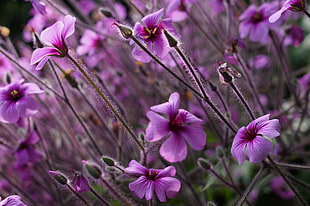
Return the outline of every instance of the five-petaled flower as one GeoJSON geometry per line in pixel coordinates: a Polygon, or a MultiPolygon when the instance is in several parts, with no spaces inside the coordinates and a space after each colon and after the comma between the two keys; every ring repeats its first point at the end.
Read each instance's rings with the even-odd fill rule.
{"type": "MultiPolygon", "coordinates": [[[[172,20],[168,19],[160,20],[164,13],[164,9],[160,9],[160,10],[146,16],[142,20],[143,26],[141,23],[137,22],[134,27],[134,34],[153,54],[161,58],[165,58],[170,50],[168,42],[163,33],[163,29],[169,31],[172,35],[177,36],[177,33],[175,29],[172,24],[172,20]]],[[[137,60],[146,63],[150,61],[151,57],[138,46],[136,45],[132,52],[133,57],[137,60]]]]}
{"type": "Polygon", "coordinates": [[[19,118],[24,118],[32,116],[37,113],[39,106],[37,102],[29,95],[34,94],[39,94],[44,92],[34,83],[24,83],[24,80],[20,80],[20,81],[10,84],[0,89],[0,121],[7,123],[16,123],[21,119],[19,118]]]}
{"type": "Polygon", "coordinates": [[[272,23],[277,21],[285,11],[290,10],[296,12],[300,12],[304,10],[306,5],[305,4],[305,0],[286,0],[280,10],[277,11],[269,17],[269,22],[271,22],[272,23]]]}
{"type": "Polygon", "coordinates": [[[246,160],[246,156],[248,156],[250,162],[255,163],[259,162],[265,159],[269,152],[271,152],[273,148],[273,143],[267,138],[272,138],[276,137],[280,135],[280,124],[278,119],[274,119],[270,120],[269,118],[270,114],[267,114],[252,121],[249,125],[245,127],[241,127],[234,138],[231,150],[233,157],[237,159],[239,164],[241,164],[246,160]]]}
{"type": "Polygon", "coordinates": [[[47,61],[51,56],[60,57],[64,57],[68,55],[68,48],[65,42],[65,38],[66,39],[74,33],[75,29],[75,24],[76,18],[69,15],[66,15],[62,21],[57,21],[56,23],[42,31],[40,35],[40,40],[47,45],[49,46],[47,47],[41,48],[37,48],[33,53],[31,59],[31,63],[32,65],[37,64],[36,69],[39,70],[44,66],[47,61]]]}
{"type": "Polygon", "coordinates": [[[145,195],[145,199],[148,200],[152,199],[155,191],[156,195],[161,202],[166,202],[166,196],[169,198],[173,198],[177,194],[181,187],[181,184],[179,180],[173,177],[176,173],[176,169],[172,166],[167,167],[164,169],[148,169],[140,164],[134,160],[130,160],[129,167],[125,168],[125,172],[130,175],[134,176],[139,178],[137,180],[129,184],[129,189],[134,192],[141,200],[145,195]]]}
{"type": "Polygon", "coordinates": [[[146,130],[146,135],[145,137],[147,141],[152,142],[160,140],[166,136],[170,134],[172,135],[161,145],[160,151],[160,155],[168,161],[173,162],[181,161],[185,159],[187,155],[187,147],[185,141],[186,140],[191,147],[195,150],[202,150],[206,143],[206,134],[203,129],[201,125],[203,121],[184,109],[179,109],[180,99],[180,95],[177,93],[172,93],[170,96],[169,101],[165,103],[151,107],[151,111],[147,112],[147,117],[151,120],[146,130]],[[165,115],[166,117],[162,116],[165,115]]]}

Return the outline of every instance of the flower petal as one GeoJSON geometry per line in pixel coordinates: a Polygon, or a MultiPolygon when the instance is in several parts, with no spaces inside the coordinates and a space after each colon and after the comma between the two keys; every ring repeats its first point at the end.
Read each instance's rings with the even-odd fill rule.
{"type": "Polygon", "coordinates": [[[25,91],[25,95],[30,94],[36,94],[43,93],[44,91],[40,89],[38,85],[33,83],[25,83],[21,86],[24,88],[26,88],[25,91]]]}
{"type": "Polygon", "coordinates": [[[267,139],[263,137],[259,136],[258,136],[246,145],[246,152],[249,158],[249,161],[253,163],[256,163],[261,161],[265,159],[269,152],[271,152],[273,147],[272,143],[267,139]]]}
{"type": "Polygon", "coordinates": [[[2,118],[6,121],[12,123],[16,123],[20,117],[20,116],[16,108],[15,103],[7,102],[3,104],[1,110],[2,114],[2,118]]]}
{"type": "Polygon", "coordinates": [[[175,92],[176,93],[172,93],[169,98],[169,101],[158,105],[152,106],[150,109],[156,112],[161,113],[168,115],[170,120],[173,119],[174,119],[178,112],[178,110],[180,103],[180,97],[179,93],[175,92]]]}
{"type": "Polygon", "coordinates": [[[64,23],[62,21],[58,21],[51,26],[47,28],[41,32],[40,37],[41,41],[50,46],[56,45],[57,46],[61,45],[63,40],[62,39],[62,32],[64,27],[64,23]]]}
{"type": "Polygon", "coordinates": [[[168,138],[162,145],[160,149],[160,155],[165,159],[170,162],[176,162],[181,161],[185,159],[187,155],[187,147],[185,142],[183,138],[180,136],[174,133],[172,133],[171,137],[168,138]]]}
{"type": "Polygon", "coordinates": [[[182,136],[187,142],[191,147],[192,149],[197,150],[202,150],[204,147],[206,143],[206,134],[203,129],[203,128],[199,126],[195,126],[191,125],[192,126],[186,126],[182,127],[182,130],[178,132],[180,136],[182,136]]]}
{"type": "Polygon", "coordinates": [[[24,97],[15,103],[16,110],[17,110],[20,116],[20,117],[25,118],[31,116],[32,116],[37,113],[39,106],[39,105],[32,97],[26,96],[24,97]]]}
{"type": "Polygon", "coordinates": [[[233,141],[231,150],[232,156],[236,159],[237,159],[239,165],[240,165],[246,160],[245,147],[247,143],[248,142],[244,140],[245,133],[246,131],[245,127],[241,127],[243,128],[240,128],[235,137],[233,141]]]}
{"type": "Polygon", "coordinates": [[[155,191],[158,198],[161,202],[165,202],[166,200],[166,194],[169,198],[173,198],[181,188],[181,184],[179,180],[175,178],[171,177],[165,177],[156,181],[155,186],[155,191]]]}
{"type": "Polygon", "coordinates": [[[143,19],[142,17],[142,22],[144,23],[146,27],[151,28],[152,28],[159,23],[159,21],[163,15],[164,13],[164,9],[161,9],[157,11],[144,17],[143,19]]]}
{"type": "Polygon", "coordinates": [[[280,135],[280,124],[278,119],[274,119],[264,122],[260,129],[259,127],[257,133],[263,135],[267,137],[272,138],[276,137],[280,135]]]}
{"type": "Polygon", "coordinates": [[[134,192],[135,192],[135,193],[138,197],[138,198],[142,199],[146,193],[147,187],[147,183],[150,181],[144,176],[139,177],[136,181],[135,181],[129,184],[129,189],[134,192]]]}
{"type": "Polygon", "coordinates": [[[169,121],[160,115],[154,112],[150,111],[148,113],[147,111],[147,116],[150,120],[150,122],[147,128],[146,127],[146,132],[145,139],[150,142],[158,141],[164,137],[169,134],[169,121]]]}
{"type": "Polygon", "coordinates": [[[66,15],[63,20],[64,28],[63,26],[62,33],[62,38],[65,39],[72,35],[74,33],[75,29],[75,24],[76,18],[71,16],[72,15],[66,15]]]}
{"type": "Polygon", "coordinates": [[[173,176],[176,174],[176,170],[174,166],[169,166],[164,169],[159,171],[158,176],[157,174],[156,178],[166,177],[173,176]]]}
{"type": "Polygon", "coordinates": [[[131,160],[129,164],[129,167],[125,168],[125,172],[132,175],[143,175],[147,173],[148,169],[143,166],[136,161],[135,160],[131,160]]]}
{"type": "MultiPolygon", "coordinates": [[[[137,45],[133,48],[132,53],[133,57],[138,61],[145,63],[146,63],[150,62],[152,58],[138,46],[137,45]]],[[[146,47],[148,47],[147,44],[146,47]]],[[[142,41],[141,43],[143,44],[142,41]]]]}

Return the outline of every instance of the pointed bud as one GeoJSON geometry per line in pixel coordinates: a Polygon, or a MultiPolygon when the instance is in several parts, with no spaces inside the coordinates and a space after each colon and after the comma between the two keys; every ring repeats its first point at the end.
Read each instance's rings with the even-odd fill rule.
{"type": "Polygon", "coordinates": [[[73,88],[78,88],[78,83],[75,79],[71,74],[72,74],[72,70],[68,70],[70,71],[66,71],[64,74],[64,77],[69,83],[73,88]]]}
{"type": "Polygon", "coordinates": [[[113,16],[110,10],[109,10],[106,8],[103,7],[99,8],[99,10],[100,14],[104,15],[104,16],[109,18],[113,17],[113,16]]]}
{"type": "Polygon", "coordinates": [[[83,160],[82,163],[84,164],[87,171],[93,178],[97,179],[101,178],[102,172],[98,166],[92,163],[90,163],[87,161],[83,160]]]}
{"type": "Polygon", "coordinates": [[[66,177],[60,173],[56,171],[49,171],[49,173],[56,181],[62,185],[66,185],[68,181],[66,177]]]}
{"type": "Polygon", "coordinates": [[[116,25],[119,29],[121,33],[122,36],[126,39],[128,39],[132,37],[133,35],[133,30],[128,26],[117,23],[114,23],[114,25],[116,25]]]}
{"type": "Polygon", "coordinates": [[[203,169],[204,170],[208,170],[212,168],[212,166],[210,162],[203,158],[198,158],[197,162],[199,167],[203,169]]]}
{"type": "Polygon", "coordinates": [[[169,33],[168,31],[164,30],[163,29],[164,34],[168,41],[170,47],[176,47],[178,44],[178,40],[169,33]]]}
{"type": "Polygon", "coordinates": [[[11,78],[9,73],[6,73],[6,81],[9,85],[11,82],[11,78]]]}
{"type": "Polygon", "coordinates": [[[103,162],[107,165],[110,166],[114,166],[115,165],[115,161],[111,158],[106,156],[103,156],[101,157],[103,162]]]}

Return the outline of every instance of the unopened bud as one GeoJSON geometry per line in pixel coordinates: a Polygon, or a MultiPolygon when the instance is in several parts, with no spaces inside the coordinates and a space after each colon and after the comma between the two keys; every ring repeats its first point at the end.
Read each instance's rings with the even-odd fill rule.
{"type": "Polygon", "coordinates": [[[117,23],[114,23],[114,25],[116,25],[119,29],[122,35],[125,39],[127,39],[131,38],[133,34],[133,30],[128,26],[117,23]]]}
{"type": "Polygon", "coordinates": [[[100,9],[99,7],[99,12],[106,17],[110,18],[113,17],[113,16],[110,10],[106,9],[108,8],[101,7],[100,9]]]}
{"type": "Polygon", "coordinates": [[[199,167],[205,170],[207,170],[211,169],[212,166],[210,162],[203,158],[198,158],[197,162],[199,167]]]}
{"type": "Polygon", "coordinates": [[[32,35],[33,34],[34,43],[34,47],[37,48],[43,48],[44,46],[40,40],[40,39],[36,32],[33,31],[32,35]]]}
{"type": "Polygon", "coordinates": [[[168,31],[164,30],[163,29],[164,34],[168,41],[170,47],[176,47],[178,44],[178,40],[169,33],[168,31]]]}
{"type": "Polygon", "coordinates": [[[64,74],[64,77],[69,83],[73,88],[78,88],[78,83],[75,79],[71,74],[72,74],[72,70],[68,71],[67,70],[64,74]]]}
{"type": "Polygon", "coordinates": [[[56,171],[49,171],[49,173],[56,181],[62,185],[66,185],[68,181],[66,177],[60,173],[56,171]]]}
{"type": "Polygon", "coordinates": [[[305,10],[306,5],[306,1],[304,0],[300,0],[298,1],[293,2],[295,3],[291,3],[289,8],[288,9],[294,12],[300,12],[304,10],[305,10]]]}
{"type": "Polygon", "coordinates": [[[11,82],[11,77],[9,73],[6,73],[6,81],[9,85],[11,82]]]}
{"type": "Polygon", "coordinates": [[[102,172],[98,166],[94,164],[90,163],[87,161],[83,160],[82,163],[85,164],[85,167],[87,171],[90,175],[96,179],[97,179],[101,178],[102,172]]]}
{"type": "Polygon", "coordinates": [[[114,166],[115,165],[115,161],[111,158],[106,156],[102,156],[101,158],[104,163],[109,166],[114,166]]]}

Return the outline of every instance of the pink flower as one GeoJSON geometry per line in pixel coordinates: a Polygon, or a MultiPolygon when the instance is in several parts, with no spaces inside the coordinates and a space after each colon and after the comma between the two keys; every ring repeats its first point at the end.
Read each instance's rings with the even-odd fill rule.
{"type": "MultiPolygon", "coordinates": [[[[134,34],[153,54],[161,58],[165,58],[170,50],[168,42],[163,33],[163,29],[165,29],[171,33],[171,34],[176,35],[177,33],[174,27],[173,27],[171,19],[167,19],[161,20],[164,13],[164,9],[160,9],[160,10],[146,16],[142,20],[142,24],[137,22],[134,27],[134,34]]],[[[132,52],[133,57],[137,60],[146,63],[150,61],[151,57],[136,45],[132,52]]]]}
{"type": "Polygon", "coordinates": [[[280,125],[278,119],[269,120],[270,113],[258,118],[250,123],[247,127],[241,127],[235,136],[232,146],[231,151],[233,157],[237,159],[239,164],[241,164],[246,160],[246,156],[248,156],[250,162],[255,163],[259,162],[265,159],[268,153],[272,151],[273,145],[268,138],[272,138],[276,137],[280,135],[280,125]]]}
{"type": "Polygon", "coordinates": [[[44,92],[34,83],[24,83],[24,80],[20,80],[20,81],[10,84],[0,89],[0,121],[7,123],[17,123],[20,118],[24,118],[32,116],[37,113],[39,106],[37,102],[31,97],[31,94],[39,94],[44,92]]]}
{"type": "Polygon", "coordinates": [[[281,176],[277,176],[272,180],[271,185],[272,190],[277,194],[283,199],[290,199],[294,197],[295,197],[295,193],[291,190],[289,188],[281,176]]]}
{"type": "Polygon", "coordinates": [[[181,161],[185,159],[187,155],[187,147],[185,141],[195,150],[202,150],[206,143],[206,134],[203,129],[201,125],[203,121],[184,109],[179,109],[180,99],[180,95],[177,93],[172,93],[170,96],[169,101],[165,103],[151,107],[151,111],[147,112],[147,117],[151,120],[146,130],[146,135],[145,137],[147,141],[152,142],[160,140],[169,134],[170,136],[161,146],[160,151],[160,155],[168,161],[173,162],[181,161]]]}
{"type": "Polygon", "coordinates": [[[63,21],[57,21],[56,23],[42,31],[40,35],[40,40],[44,43],[48,45],[48,47],[40,48],[36,49],[33,53],[31,59],[31,64],[37,64],[36,69],[39,70],[44,66],[47,61],[51,56],[60,57],[64,57],[68,55],[68,48],[65,42],[66,39],[73,34],[75,30],[74,26],[75,24],[76,18],[69,15],[68,15],[64,17],[63,21]]]}
{"type": "MultiPolygon", "coordinates": [[[[0,206],[28,206],[25,204],[21,201],[21,197],[17,195],[11,195],[0,202],[0,206]]],[[[0,199],[1,201],[1,197],[0,199]]]]}
{"type": "Polygon", "coordinates": [[[87,179],[80,173],[75,173],[75,176],[73,180],[73,186],[76,192],[80,193],[82,192],[89,191],[90,189],[90,187],[87,179]]]}
{"type": "Polygon", "coordinates": [[[181,21],[187,18],[187,12],[189,8],[192,3],[196,2],[196,0],[171,0],[173,1],[168,0],[169,3],[166,10],[166,15],[167,17],[172,19],[175,22],[181,21]]]}
{"type": "Polygon", "coordinates": [[[133,176],[139,177],[137,180],[129,184],[129,189],[134,192],[141,200],[144,196],[147,201],[153,198],[155,192],[158,199],[162,202],[166,202],[166,196],[169,198],[173,198],[177,194],[181,187],[181,183],[178,179],[171,177],[176,175],[176,169],[172,166],[167,167],[163,170],[159,169],[148,169],[143,166],[134,160],[130,160],[129,167],[125,168],[125,172],[133,176]]]}
{"type": "Polygon", "coordinates": [[[272,23],[276,22],[281,16],[285,11],[290,10],[296,12],[300,12],[304,10],[305,8],[305,0],[286,0],[280,10],[279,10],[273,14],[269,17],[269,22],[272,23]]]}

